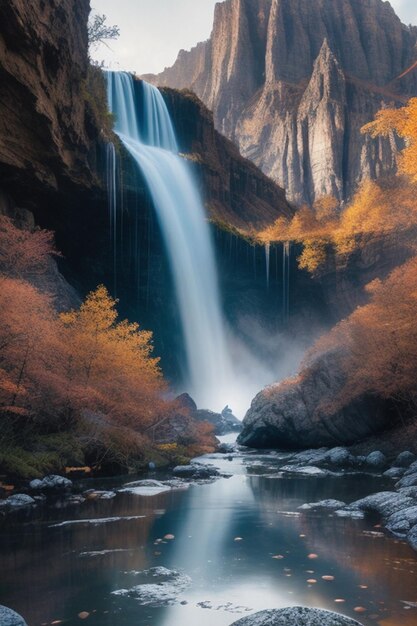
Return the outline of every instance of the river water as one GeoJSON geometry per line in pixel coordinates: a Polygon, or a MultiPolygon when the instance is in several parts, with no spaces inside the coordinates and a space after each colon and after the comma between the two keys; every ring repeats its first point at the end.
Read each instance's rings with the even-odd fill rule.
{"type": "MultiPolygon", "coordinates": [[[[23,512],[0,521],[0,603],[12,607],[24,616],[30,626],[58,623],[74,626],[81,623],[80,612],[90,626],[228,626],[241,617],[262,609],[302,604],[335,610],[357,618],[366,626],[415,626],[417,620],[417,555],[406,544],[383,533],[376,520],[353,520],[322,513],[299,513],[298,506],[331,497],[348,502],[391,486],[380,478],[364,475],[318,478],[285,477],[275,471],[279,453],[254,453],[229,456],[213,455],[202,460],[214,464],[231,475],[209,484],[197,484],[152,496],[121,493],[111,500],[91,500],[79,505],[65,506],[63,502],[50,502],[31,512],[23,512]],[[159,566],[180,570],[192,580],[179,594],[176,603],[168,606],[143,606],[138,600],[112,594],[150,580],[142,574],[131,574],[159,566]],[[161,541],[167,534],[176,537],[161,541]],[[354,612],[360,606],[367,612],[354,612]]],[[[99,482],[86,481],[82,487],[116,488],[128,479],[99,482]]]]}

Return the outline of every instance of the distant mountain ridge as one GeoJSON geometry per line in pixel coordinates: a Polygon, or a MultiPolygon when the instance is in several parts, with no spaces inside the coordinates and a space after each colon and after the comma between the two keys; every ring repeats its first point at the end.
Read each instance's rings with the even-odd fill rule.
{"type": "Polygon", "coordinates": [[[397,78],[417,60],[417,28],[403,25],[389,3],[382,0],[227,0],[216,5],[213,30],[210,39],[187,52],[181,51],[175,64],[157,76],[149,75],[145,77],[158,85],[192,89],[214,113],[216,127],[238,144],[243,155],[252,160],[268,175],[286,189],[289,199],[298,203],[311,202],[322,195],[331,194],[343,201],[350,197],[361,179],[395,171],[397,147],[394,137],[374,140],[360,134],[360,129],[383,106],[400,105],[417,92],[417,69],[397,78]]]}

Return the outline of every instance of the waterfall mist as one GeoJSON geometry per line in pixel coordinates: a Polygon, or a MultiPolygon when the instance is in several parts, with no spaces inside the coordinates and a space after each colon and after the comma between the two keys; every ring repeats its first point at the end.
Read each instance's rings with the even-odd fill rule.
{"type": "MultiPolygon", "coordinates": [[[[187,377],[179,391],[188,391],[200,407],[219,410],[228,403],[239,417],[243,417],[253,397],[264,386],[276,380],[276,373],[259,361],[225,324],[222,308],[212,236],[206,213],[189,163],[179,155],[175,132],[164,100],[159,90],[143,81],[143,109],[139,113],[133,77],[123,72],[106,72],[109,108],[115,117],[115,132],[142,172],[160,225],[173,278],[185,345],[187,377]]],[[[116,198],[113,188],[115,166],[112,159],[113,151],[109,148],[108,173],[110,184],[110,198],[116,198]]],[[[111,224],[116,224],[114,203],[110,202],[111,224]]],[[[267,263],[269,278],[269,257],[267,263]]]]}

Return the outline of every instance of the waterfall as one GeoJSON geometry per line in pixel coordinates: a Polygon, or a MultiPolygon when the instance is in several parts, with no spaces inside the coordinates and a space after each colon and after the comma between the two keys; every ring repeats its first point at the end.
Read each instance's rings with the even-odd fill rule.
{"type": "Polygon", "coordinates": [[[112,249],[113,257],[114,289],[116,292],[117,266],[116,267],[117,260],[117,183],[116,179],[117,169],[117,163],[115,147],[113,143],[109,142],[106,149],[106,176],[108,203],[110,234],[110,244],[112,249]]]}
{"type": "Polygon", "coordinates": [[[266,271],[266,281],[267,289],[269,289],[270,281],[270,257],[271,245],[269,242],[265,243],[265,251],[266,271]]]}
{"type": "Polygon", "coordinates": [[[290,289],[290,269],[291,247],[291,243],[288,241],[283,243],[283,282],[282,305],[282,316],[284,323],[288,322],[290,309],[289,303],[290,289]]]}
{"type": "Polygon", "coordinates": [[[188,389],[200,406],[221,409],[228,401],[230,390],[231,369],[225,338],[214,254],[210,231],[203,205],[189,165],[184,159],[178,156],[178,148],[172,123],[164,99],[156,88],[143,81],[143,128],[140,127],[133,77],[125,72],[106,72],[109,109],[115,116],[115,131],[143,174],[152,199],[165,243],[172,272],[181,319],[186,351],[188,374],[188,389]]]}

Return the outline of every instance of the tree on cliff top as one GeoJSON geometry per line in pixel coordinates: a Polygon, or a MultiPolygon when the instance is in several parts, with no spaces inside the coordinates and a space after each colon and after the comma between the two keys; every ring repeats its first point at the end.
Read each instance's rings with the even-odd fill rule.
{"type": "Polygon", "coordinates": [[[94,46],[100,43],[107,45],[105,41],[117,39],[120,35],[120,30],[117,25],[107,26],[107,16],[103,14],[96,14],[89,19],[88,30],[88,40],[90,46],[94,46]]]}

